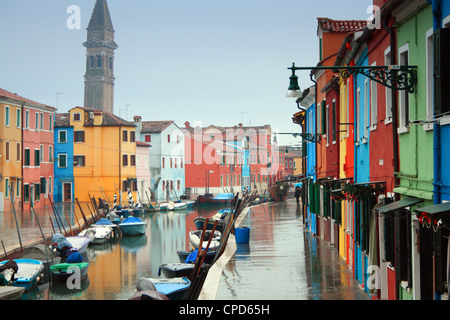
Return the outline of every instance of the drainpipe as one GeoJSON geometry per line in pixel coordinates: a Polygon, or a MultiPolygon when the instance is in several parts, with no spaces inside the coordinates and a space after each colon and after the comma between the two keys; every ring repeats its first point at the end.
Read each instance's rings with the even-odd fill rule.
{"type": "MultiPolygon", "coordinates": [[[[441,128],[439,122],[438,122],[433,125],[433,159],[434,169],[433,176],[434,180],[433,187],[434,188],[433,193],[434,194],[433,201],[434,204],[438,204],[441,203],[441,161],[440,157],[441,153],[441,128]]],[[[440,21],[441,19],[441,0],[432,0],[433,27],[434,31],[440,29],[441,25],[440,21]]],[[[436,97],[434,97],[434,105],[436,102],[436,97]]]]}
{"type": "MultiPolygon", "coordinates": [[[[392,90],[391,98],[392,110],[392,117],[393,119],[392,124],[393,128],[392,132],[393,144],[393,160],[394,172],[399,172],[399,161],[398,140],[397,125],[398,121],[397,116],[397,95],[395,90],[392,90]]],[[[383,28],[389,33],[390,37],[391,62],[391,66],[396,64],[395,35],[394,31],[388,26],[387,21],[387,16],[383,20],[383,28]]],[[[398,177],[394,177],[394,187],[398,185],[398,177]]],[[[398,196],[394,195],[394,201],[398,200],[398,196]]]]}

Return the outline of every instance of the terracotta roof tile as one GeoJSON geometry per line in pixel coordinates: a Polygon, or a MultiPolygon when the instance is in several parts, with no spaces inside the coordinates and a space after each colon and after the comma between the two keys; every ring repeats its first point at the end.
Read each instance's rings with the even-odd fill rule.
{"type": "Polygon", "coordinates": [[[367,20],[335,20],[327,18],[317,18],[318,22],[318,28],[323,31],[336,32],[353,32],[357,31],[362,30],[367,26],[367,20]]]}
{"type": "Polygon", "coordinates": [[[171,124],[175,122],[173,121],[142,121],[142,126],[141,133],[160,133],[165,129],[171,124]]]}
{"type": "Polygon", "coordinates": [[[65,127],[70,126],[70,114],[68,113],[56,113],[55,116],[55,127],[65,127]]]}
{"type": "Polygon", "coordinates": [[[38,105],[45,107],[55,109],[56,111],[56,108],[34,101],[18,95],[9,91],[5,90],[0,88],[0,98],[4,98],[11,99],[23,102],[26,102],[38,105]]]}

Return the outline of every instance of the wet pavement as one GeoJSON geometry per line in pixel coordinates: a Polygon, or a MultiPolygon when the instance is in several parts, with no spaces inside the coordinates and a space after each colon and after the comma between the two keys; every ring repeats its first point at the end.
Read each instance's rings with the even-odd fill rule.
{"type": "Polygon", "coordinates": [[[251,207],[240,223],[240,227],[250,227],[250,239],[248,244],[237,244],[235,254],[230,256],[228,261],[223,267],[217,291],[203,295],[203,299],[232,300],[369,300],[369,296],[364,293],[336,249],[328,243],[310,233],[302,223],[302,216],[293,199],[285,202],[274,202],[251,207]]]}

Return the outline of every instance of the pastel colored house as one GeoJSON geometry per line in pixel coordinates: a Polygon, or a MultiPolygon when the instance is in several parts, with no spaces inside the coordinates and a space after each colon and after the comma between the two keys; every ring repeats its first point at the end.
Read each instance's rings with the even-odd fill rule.
{"type": "Polygon", "coordinates": [[[75,194],[74,185],[73,162],[74,157],[73,154],[73,143],[74,137],[73,132],[73,128],[70,124],[70,113],[55,113],[54,138],[54,202],[71,202],[75,200],[74,196],[75,194]]]}
{"type": "Polygon", "coordinates": [[[147,143],[151,145],[149,152],[149,164],[151,180],[150,187],[157,201],[178,200],[185,192],[185,187],[184,150],[185,150],[183,133],[174,121],[142,121],[141,117],[135,115],[134,119],[136,126],[137,137],[139,137],[139,141],[147,143]]]}
{"type": "MultiPolygon", "coordinates": [[[[74,198],[81,202],[89,202],[89,196],[99,198],[105,194],[112,204],[115,193],[122,204],[126,204],[126,194],[129,188],[133,192],[133,196],[136,202],[137,179],[136,174],[136,140],[135,123],[127,121],[107,112],[80,107],[76,107],[69,110],[69,123],[73,130],[73,158],[66,160],[73,163],[74,189],[74,198]]],[[[61,149],[61,153],[57,154],[59,168],[64,168],[61,158],[65,150],[61,149]]],[[[67,152],[72,144],[67,144],[67,152]]],[[[69,166],[67,161],[65,166],[69,166]]]]}
{"type": "Polygon", "coordinates": [[[151,200],[151,196],[149,190],[150,185],[151,181],[149,165],[149,150],[151,145],[147,143],[139,141],[136,141],[136,167],[137,189],[137,199],[134,199],[142,203],[147,203],[151,200]]]}

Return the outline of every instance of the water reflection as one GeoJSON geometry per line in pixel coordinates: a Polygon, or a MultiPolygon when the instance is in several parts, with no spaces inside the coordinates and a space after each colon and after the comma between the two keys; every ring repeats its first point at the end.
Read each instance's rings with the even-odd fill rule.
{"type": "Polygon", "coordinates": [[[126,300],[134,294],[137,280],[141,277],[158,277],[159,266],[166,263],[180,262],[176,251],[189,249],[188,233],[196,228],[193,220],[199,216],[210,217],[222,208],[215,208],[198,208],[176,212],[160,212],[149,214],[143,214],[140,218],[147,222],[147,227],[144,235],[135,237],[123,237],[115,238],[106,244],[98,245],[90,245],[84,257],[84,261],[90,263],[87,277],[83,280],[80,288],[75,290],[69,290],[65,283],[44,283],[40,285],[33,291],[22,296],[22,300],[126,300]]]}

